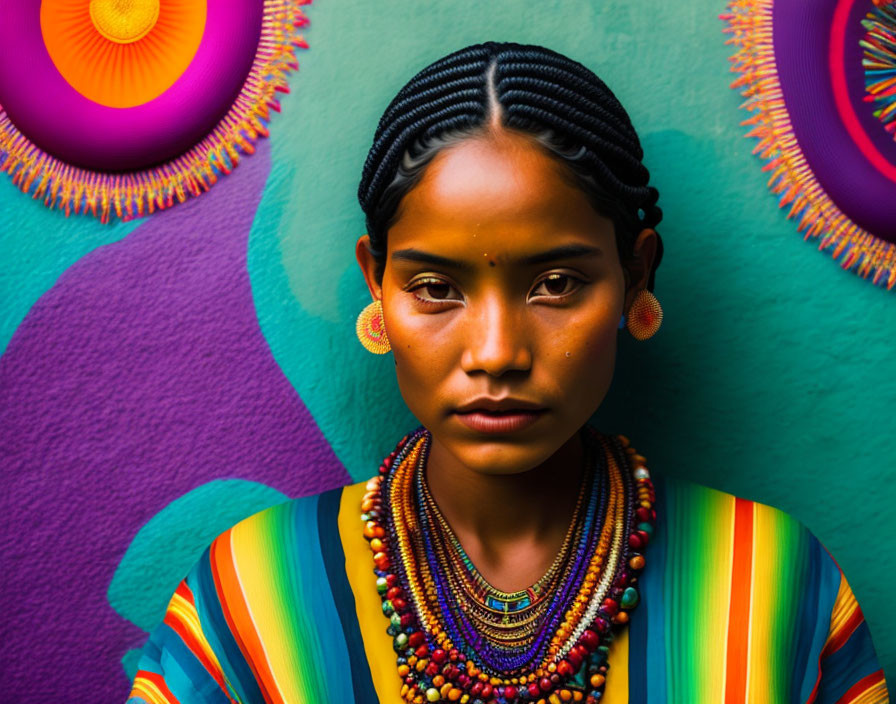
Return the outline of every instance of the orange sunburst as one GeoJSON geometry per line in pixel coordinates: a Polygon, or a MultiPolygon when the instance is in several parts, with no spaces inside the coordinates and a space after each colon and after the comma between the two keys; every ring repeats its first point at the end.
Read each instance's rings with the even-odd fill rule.
{"type": "Polygon", "coordinates": [[[89,99],[108,107],[127,108],[147,103],[167,90],[182,75],[196,54],[206,25],[207,0],[42,0],[40,14],[41,31],[48,52],[55,66],[72,87],[89,99]]]}

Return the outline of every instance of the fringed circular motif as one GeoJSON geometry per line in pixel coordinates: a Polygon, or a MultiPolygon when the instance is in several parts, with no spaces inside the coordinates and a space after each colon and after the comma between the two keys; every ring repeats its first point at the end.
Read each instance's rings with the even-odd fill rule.
{"type": "Polygon", "coordinates": [[[642,289],[633,301],[628,314],[626,325],[630,333],[635,339],[642,341],[651,338],[658,330],[663,320],[663,312],[658,300],[649,290],[642,289]]]}
{"type": "Polygon", "coordinates": [[[356,321],[356,332],[360,342],[367,350],[375,354],[385,354],[392,350],[387,336],[383,319],[383,313],[381,301],[377,299],[366,306],[359,315],[356,321]]]}
{"type": "Polygon", "coordinates": [[[864,50],[863,64],[865,71],[866,101],[872,103],[875,116],[883,123],[886,130],[896,139],[896,0],[877,0],[876,5],[862,22],[867,31],[862,42],[864,50]]]}
{"type": "Polygon", "coordinates": [[[739,90],[746,99],[742,106],[751,116],[740,124],[751,127],[746,136],[759,140],[753,150],[765,163],[762,169],[769,174],[768,186],[807,239],[818,239],[818,249],[828,251],[844,268],[891,290],[896,284],[896,141],[893,137],[893,113],[883,101],[867,99],[873,85],[876,96],[892,98],[895,80],[888,80],[870,62],[893,61],[893,0],[729,0],[725,32],[731,35],[726,43],[736,46],[731,69],[740,75],[730,86],[739,90]]]}
{"type": "Polygon", "coordinates": [[[7,0],[0,32],[5,59],[0,64],[0,166],[21,190],[68,214],[89,212],[106,224],[113,216],[125,220],[146,215],[207,191],[221,175],[230,173],[242,155],[254,153],[254,141],[267,135],[271,112],[280,110],[276,92],[288,92],[287,75],[298,68],[294,49],[308,47],[298,31],[308,23],[301,7],[312,0],[104,0],[7,0]]]}

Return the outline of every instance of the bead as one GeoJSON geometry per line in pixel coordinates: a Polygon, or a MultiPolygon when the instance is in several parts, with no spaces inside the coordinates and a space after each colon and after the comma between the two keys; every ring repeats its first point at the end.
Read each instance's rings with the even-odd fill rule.
{"type": "Polygon", "coordinates": [[[587,628],[581,636],[581,641],[590,652],[596,649],[600,641],[598,634],[587,628]]]}
{"type": "Polygon", "coordinates": [[[426,691],[425,695],[428,702],[436,702],[440,700],[441,696],[438,690],[434,688],[431,688],[426,691]]]}
{"type": "Polygon", "coordinates": [[[637,570],[641,570],[646,565],[645,560],[643,556],[639,555],[634,555],[629,561],[629,565],[632,569],[637,570]]]}
{"type": "Polygon", "coordinates": [[[639,595],[636,589],[630,587],[625,590],[623,595],[621,604],[623,608],[631,609],[639,603],[639,595]]]}
{"type": "Polygon", "coordinates": [[[533,683],[527,686],[528,692],[531,698],[535,698],[539,696],[541,692],[541,690],[537,683],[533,683]]]}

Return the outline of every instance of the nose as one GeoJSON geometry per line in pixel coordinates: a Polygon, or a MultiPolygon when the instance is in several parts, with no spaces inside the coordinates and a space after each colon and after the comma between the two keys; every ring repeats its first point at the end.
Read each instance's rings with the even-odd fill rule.
{"type": "Polygon", "coordinates": [[[465,322],[466,336],[461,365],[466,373],[485,372],[491,376],[498,377],[510,371],[528,371],[532,365],[531,331],[527,330],[522,312],[510,305],[498,294],[485,296],[480,302],[469,303],[466,310],[469,319],[465,322]]]}

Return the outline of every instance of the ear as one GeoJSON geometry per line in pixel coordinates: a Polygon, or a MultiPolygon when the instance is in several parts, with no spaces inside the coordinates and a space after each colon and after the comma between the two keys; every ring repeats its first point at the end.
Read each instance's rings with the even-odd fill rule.
{"type": "Polygon", "coordinates": [[[624,310],[627,314],[634,299],[640,290],[645,289],[649,280],[657,250],[658,237],[656,231],[651,228],[645,228],[639,234],[633,246],[633,256],[622,263],[626,276],[626,290],[624,310]]]}
{"type": "Polygon", "coordinates": [[[365,234],[357,240],[355,252],[356,257],[371,295],[374,300],[382,298],[382,287],[376,276],[377,263],[370,251],[370,240],[368,234],[365,234]]]}

